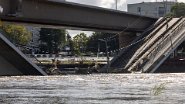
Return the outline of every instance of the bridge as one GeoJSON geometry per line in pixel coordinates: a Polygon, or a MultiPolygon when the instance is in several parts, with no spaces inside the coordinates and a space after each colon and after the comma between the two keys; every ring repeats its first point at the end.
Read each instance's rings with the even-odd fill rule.
{"type": "Polygon", "coordinates": [[[158,69],[161,65],[170,55],[185,39],[185,18],[162,18],[157,21],[157,23],[150,29],[148,29],[152,32],[145,32],[140,36],[134,40],[131,46],[124,49],[115,57],[111,61],[109,67],[108,65],[101,69],[102,72],[106,72],[108,66],[110,72],[137,72],[150,73],[161,72],[158,69]]]}
{"type": "MultiPolygon", "coordinates": [[[[74,3],[64,2],[60,2],[45,0],[0,0],[0,19],[5,22],[19,23],[44,26],[51,27],[59,27],[65,28],[63,27],[72,28],[76,28],[100,31],[104,31],[119,32],[126,29],[126,32],[143,32],[147,28],[153,24],[157,19],[155,18],[142,16],[114,10],[99,8],[100,7],[88,6],[74,3]]],[[[0,75],[46,75],[46,73],[44,72],[34,64],[29,61],[23,53],[19,51],[16,47],[5,38],[3,32],[0,32],[1,45],[0,50],[4,51],[0,52],[1,70],[0,75]]]]}
{"type": "Polygon", "coordinates": [[[55,26],[73,28],[77,29],[76,28],[92,30],[111,31],[119,32],[126,28],[128,32],[129,31],[139,32],[143,31],[157,20],[157,18],[148,17],[132,14],[126,12],[108,9],[100,8],[101,7],[89,6],[75,3],[67,2],[61,2],[45,0],[0,0],[0,5],[3,9],[0,14],[0,17],[2,21],[15,22],[24,23],[29,24],[27,23],[35,24],[55,26]]]}
{"type": "Polygon", "coordinates": [[[38,67],[38,66],[33,63],[18,49],[3,35],[5,35],[2,29],[0,29],[0,51],[1,49],[0,54],[0,73],[1,77],[3,75],[17,75],[15,76],[20,75],[48,75],[43,71],[38,67]]]}

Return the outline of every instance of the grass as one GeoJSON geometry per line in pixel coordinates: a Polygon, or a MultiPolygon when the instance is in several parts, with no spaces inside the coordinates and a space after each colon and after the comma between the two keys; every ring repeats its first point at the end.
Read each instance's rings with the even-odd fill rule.
{"type": "Polygon", "coordinates": [[[164,93],[165,88],[166,90],[166,85],[169,83],[167,82],[163,83],[160,84],[156,85],[155,85],[151,92],[152,95],[157,96],[162,95],[160,94],[164,93]]]}

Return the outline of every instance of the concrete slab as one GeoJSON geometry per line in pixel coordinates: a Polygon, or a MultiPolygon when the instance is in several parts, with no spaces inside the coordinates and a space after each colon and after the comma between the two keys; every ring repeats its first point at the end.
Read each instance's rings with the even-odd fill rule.
{"type": "Polygon", "coordinates": [[[0,74],[1,76],[14,75],[47,75],[46,73],[35,64],[30,61],[21,51],[17,48],[3,35],[1,34],[4,32],[0,31],[0,74]]]}
{"type": "Polygon", "coordinates": [[[60,28],[64,28],[76,29],[85,30],[98,31],[96,30],[102,31],[119,32],[124,30],[127,31],[133,32],[133,31],[137,32],[141,32],[143,31],[155,22],[157,21],[157,18],[143,16],[115,10],[102,8],[93,6],[79,4],[75,3],[67,2],[60,2],[44,0],[12,0],[0,0],[0,5],[3,9],[3,13],[0,13],[0,17],[2,21],[29,24],[35,24],[43,26],[47,26],[52,27],[52,26],[60,28]]]}

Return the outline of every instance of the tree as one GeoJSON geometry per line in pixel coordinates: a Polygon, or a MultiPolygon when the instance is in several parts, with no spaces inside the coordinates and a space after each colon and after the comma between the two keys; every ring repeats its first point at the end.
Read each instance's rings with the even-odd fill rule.
{"type": "Polygon", "coordinates": [[[74,55],[75,54],[74,51],[74,43],[70,35],[69,34],[68,32],[67,34],[67,41],[66,45],[71,49],[67,52],[71,51],[71,54],[74,55]]]}
{"type": "Polygon", "coordinates": [[[74,49],[75,53],[79,55],[80,54],[85,51],[88,39],[87,35],[84,33],[79,33],[81,34],[77,34],[74,38],[73,36],[74,49]]]}
{"type": "Polygon", "coordinates": [[[61,48],[65,45],[66,41],[66,30],[58,29],[42,28],[41,27],[40,34],[40,39],[41,43],[40,48],[41,48],[41,52],[46,53],[44,52],[53,53],[58,53],[61,48]]]}
{"type": "Polygon", "coordinates": [[[174,17],[178,17],[185,16],[185,3],[176,3],[171,9],[171,11],[174,17]]]}
{"type": "Polygon", "coordinates": [[[15,44],[20,45],[26,45],[30,40],[32,35],[31,34],[26,28],[27,27],[25,27],[21,25],[6,24],[4,24],[3,23],[2,28],[7,34],[6,33],[7,36],[10,40],[11,41],[15,44]]]}
{"type": "Polygon", "coordinates": [[[98,48],[101,49],[99,50],[104,52],[106,51],[105,42],[99,41],[99,39],[103,39],[104,40],[108,39],[108,47],[109,51],[118,49],[119,48],[119,44],[118,35],[117,35],[114,33],[106,33],[101,32],[97,32],[93,33],[89,38],[89,41],[87,43],[88,51],[97,53],[98,52],[98,48]]]}

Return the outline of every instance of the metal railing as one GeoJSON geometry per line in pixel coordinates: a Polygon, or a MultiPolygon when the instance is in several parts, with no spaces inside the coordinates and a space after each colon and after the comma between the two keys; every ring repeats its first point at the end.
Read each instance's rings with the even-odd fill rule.
{"type": "MultiPolygon", "coordinates": [[[[110,62],[111,65],[109,66],[116,68],[121,67],[119,68],[123,68],[124,65],[122,65],[127,63],[125,58],[124,60],[123,58],[122,60],[123,56],[124,53],[129,51],[130,53],[131,46],[133,49],[133,45],[135,48],[135,46],[140,44],[141,42],[145,40],[146,37],[149,37],[145,34],[149,34],[149,32],[157,27],[163,22],[165,21],[165,18],[162,18],[161,20],[151,26],[141,34],[141,35],[131,42],[133,44],[131,44],[127,46],[122,49],[121,50],[118,55],[115,55],[114,57],[110,62]],[[120,65],[118,65],[117,64],[120,64],[118,62],[119,62],[122,61],[120,65]],[[115,65],[112,64],[115,64],[116,62],[116,66],[116,67],[115,66],[115,65]],[[118,61],[117,63],[116,61],[117,61],[118,61]]],[[[106,66],[105,67],[106,69],[106,66]]]]}
{"type": "Polygon", "coordinates": [[[151,49],[149,50],[151,51],[147,51],[144,55],[145,56],[143,56],[128,69],[130,71],[134,69],[137,71],[138,70],[138,66],[144,66],[139,64],[153,63],[154,60],[156,56],[162,48],[164,48],[169,41],[171,45],[171,48],[173,48],[173,44],[172,40],[173,41],[172,39],[176,37],[178,34],[179,36],[178,32],[183,28],[181,27],[185,26],[185,20],[184,20],[177,26],[176,27],[176,28],[172,30],[172,32],[166,35],[159,40],[157,44],[154,45],[156,46],[152,46],[155,48],[151,49]],[[146,59],[148,59],[147,62],[144,62],[142,63],[140,62],[146,59]]]}
{"type": "MultiPolygon", "coordinates": [[[[128,63],[125,67],[125,69],[126,69],[132,66],[132,64],[136,62],[138,58],[139,59],[144,53],[145,55],[145,52],[149,49],[151,45],[155,44],[155,42],[152,42],[149,47],[147,43],[146,45],[147,42],[151,41],[154,36],[155,38],[155,34],[159,32],[163,27],[167,25],[167,23],[171,21],[173,19],[171,18],[167,18],[167,19],[165,17],[164,19],[159,25],[158,23],[158,26],[153,30],[155,31],[153,31],[146,37],[145,42],[135,53],[128,63]],[[165,21],[165,19],[167,20],[165,21]]],[[[158,40],[157,38],[155,41],[158,40]]]]}

